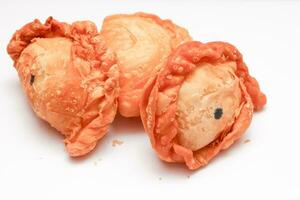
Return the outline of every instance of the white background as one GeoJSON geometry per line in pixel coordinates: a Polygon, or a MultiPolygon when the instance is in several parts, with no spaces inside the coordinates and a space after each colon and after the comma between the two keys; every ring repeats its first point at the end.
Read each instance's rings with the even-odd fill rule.
{"type": "Polygon", "coordinates": [[[87,1],[80,3],[56,1],[26,1],[9,1],[0,3],[0,53],[1,57],[0,100],[0,199],[87,199],[200,199],[300,199],[300,61],[300,2],[292,1],[214,1],[209,2],[191,1],[87,1]],[[222,153],[206,167],[193,172],[189,171],[183,165],[162,163],[156,156],[138,119],[125,119],[118,116],[111,127],[110,132],[99,144],[94,152],[82,159],[70,159],[65,151],[61,135],[35,116],[28,104],[11,61],[6,52],[6,46],[15,30],[36,18],[44,21],[50,14],[61,21],[92,20],[100,27],[104,16],[116,13],[130,13],[140,11],[155,13],[163,18],[169,18],[178,24],[187,28],[194,39],[204,42],[218,40],[227,41],[237,46],[243,54],[252,74],[257,78],[268,98],[268,104],[262,112],[255,114],[253,121],[245,136],[229,150],[222,153]],[[122,140],[124,145],[111,147],[114,139],[122,140]],[[244,144],[245,139],[250,139],[250,143],[244,144]]]}

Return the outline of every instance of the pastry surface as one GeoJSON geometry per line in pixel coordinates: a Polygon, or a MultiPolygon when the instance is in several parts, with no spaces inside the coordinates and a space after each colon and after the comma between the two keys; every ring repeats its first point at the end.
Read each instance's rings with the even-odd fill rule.
{"type": "Polygon", "coordinates": [[[234,62],[227,63],[216,65],[212,65],[208,63],[204,63],[200,65],[189,75],[187,77],[182,84],[178,94],[177,109],[176,119],[178,123],[178,132],[179,144],[194,151],[200,149],[215,140],[219,136],[222,131],[227,129],[233,124],[235,117],[239,114],[239,110],[241,99],[241,92],[239,84],[239,80],[234,73],[236,69],[236,63],[234,62]]]}
{"type": "Polygon", "coordinates": [[[163,20],[154,15],[142,13],[135,13],[137,14],[128,15],[122,14],[109,16],[105,18],[101,31],[107,43],[108,47],[112,48],[116,53],[118,58],[118,62],[120,69],[120,85],[121,89],[119,99],[119,110],[120,114],[126,117],[134,117],[139,116],[139,109],[138,105],[144,89],[145,84],[156,75],[165,62],[168,55],[180,44],[191,39],[187,31],[171,22],[170,20],[163,20]]]}

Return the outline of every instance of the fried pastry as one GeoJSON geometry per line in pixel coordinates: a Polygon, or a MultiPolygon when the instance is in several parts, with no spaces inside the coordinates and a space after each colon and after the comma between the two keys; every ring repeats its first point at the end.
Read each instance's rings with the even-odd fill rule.
{"type": "Polygon", "coordinates": [[[266,103],[266,96],[261,92],[257,81],[249,75],[248,69],[243,61],[242,56],[236,48],[228,43],[220,42],[211,42],[205,44],[193,41],[180,45],[170,56],[167,62],[155,79],[147,84],[145,91],[140,104],[141,116],[144,127],[150,138],[152,146],[162,160],[169,162],[184,162],[189,169],[196,169],[205,165],[221,151],[228,148],[245,133],[251,122],[253,111],[261,110],[266,103]]]}
{"type": "Polygon", "coordinates": [[[76,22],[71,25],[59,22],[50,17],[44,24],[37,20],[27,24],[15,33],[8,45],[7,50],[14,62],[14,66],[18,72],[23,88],[35,113],[41,118],[46,121],[65,136],[65,142],[67,150],[71,156],[81,156],[91,151],[96,145],[97,141],[107,133],[109,124],[113,121],[117,108],[117,98],[119,90],[119,72],[114,53],[106,47],[103,37],[98,32],[95,24],[89,21],[82,21],[76,22]]]}
{"type": "Polygon", "coordinates": [[[164,64],[168,55],[180,44],[191,39],[191,38],[186,30],[174,24],[169,20],[163,20],[154,15],[141,13],[127,15],[125,14],[113,15],[105,18],[101,31],[109,47],[113,49],[117,54],[120,71],[120,84],[119,109],[120,114],[126,117],[134,117],[139,116],[139,102],[141,98],[145,84],[157,73],[164,64]]]}

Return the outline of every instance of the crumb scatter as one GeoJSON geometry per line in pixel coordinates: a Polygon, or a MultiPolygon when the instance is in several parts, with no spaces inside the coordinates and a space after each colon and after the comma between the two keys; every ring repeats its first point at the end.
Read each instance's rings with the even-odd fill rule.
{"type": "Polygon", "coordinates": [[[244,144],[248,143],[252,140],[249,139],[246,139],[244,142],[244,144]]]}
{"type": "Polygon", "coordinates": [[[119,140],[116,139],[112,141],[112,146],[114,147],[122,145],[124,142],[120,140],[119,140]]]}

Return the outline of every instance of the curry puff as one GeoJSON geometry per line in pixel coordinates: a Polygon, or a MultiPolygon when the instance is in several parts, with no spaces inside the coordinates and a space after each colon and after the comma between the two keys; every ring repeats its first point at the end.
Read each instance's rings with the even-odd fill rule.
{"type": "Polygon", "coordinates": [[[89,153],[96,145],[98,140],[100,139],[107,133],[109,124],[113,121],[117,110],[117,98],[119,90],[119,73],[114,53],[107,49],[103,38],[98,32],[95,24],[89,21],[82,21],[76,22],[71,25],[59,22],[50,17],[47,21],[43,24],[36,20],[24,26],[14,34],[7,48],[7,50],[12,59],[30,103],[36,114],[62,133],[65,137],[65,142],[67,150],[71,156],[79,156],[89,153]]]}
{"type": "Polygon", "coordinates": [[[170,56],[166,64],[155,79],[147,84],[146,89],[140,104],[141,112],[141,117],[145,128],[149,135],[153,147],[161,159],[168,162],[184,162],[189,169],[196,169],[205,165],[221,151],[228,148],[245,133],[251,122],[253,111],[261,110],[266,103],[266,96],[261,92],[257,81],[251,77],[239,51],[233,46],[227,43],[219,42],[204,43],[196,42],[187,42],[176,49],[170,56]]]}
{"type": "Polygon", "coordinates": [[[139,116],[139,103],[143,93],[144,87],[149,80],[154,77],[164,64],[169,54],[180,44],[191,39],[191,38],[186,30],[176,25],[169,20],[163,20],[153,14],[140,13],[134,14],[122,14],[109,16],[105,18],[101,31],[107,43],[107,45],[115,51],[117,55],[118,64],[120,69],[120,85],[119,108],[120,114],[126,117],[134,117],[139,116]]]}

